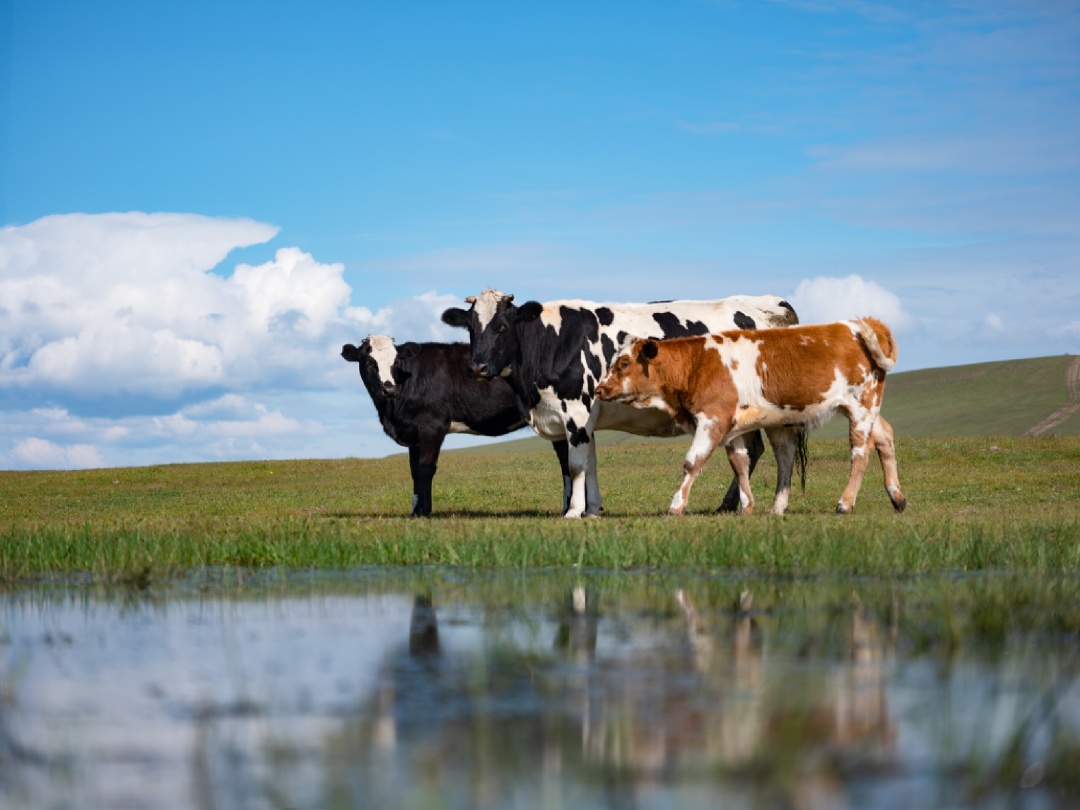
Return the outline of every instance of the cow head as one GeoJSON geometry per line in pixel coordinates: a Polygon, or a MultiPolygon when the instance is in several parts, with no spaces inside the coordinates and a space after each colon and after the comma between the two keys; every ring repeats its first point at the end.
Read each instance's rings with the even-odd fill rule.
{"type": "Polygon", "coordinates": [[[479,296],[470,296],[464,300],[471,305],[469,310],[458,308],[447,309],[442,316],[443,322],[449,325],[468,329],[470,336],[471,357],[469,371],[475,378],[488,380],[508,373],[510,366],[518,351],[518,339],[515,323],[535,306],[532,301],[521,308],[513,304],[513,295],[486,288],[479,296]]]}
{"type": "Polygon", "coordinates": [[[397,384],[394,377],[393,367],[398,353],[392,338],[382,335],[371,335],[364,339],[359,347],[347,343],[342,349],[341,356],[348,361],[359,363],[360,376],[370,395],[375,401],[394,397],[397,392],[397,384]]]}
{"type": "Polygon", "coordinates": [[[598,399],[606,401],[618,401],[622,403],[639,407],[647,407],[652,400],[661,393],[660,382],[655,374],[651,375],[650,370],[658,354],[658,344],[656,340],[647,339],[629,338],[614,359],[608,371],[595,389],[595,395],[598,399]]]}

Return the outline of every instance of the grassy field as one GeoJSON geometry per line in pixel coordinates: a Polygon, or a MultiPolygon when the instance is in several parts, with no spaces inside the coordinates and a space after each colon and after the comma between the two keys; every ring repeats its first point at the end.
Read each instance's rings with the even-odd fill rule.
{"type": "MultiPolygon", "coordinates": [[[[838,440],[813,440],[806,492],[795,490],[787,517],[757,515],[744,518],[711,514],[731,476],[723,455],[714,458],[696,484],[685,518],[662,517],[679,479],[686,441],[600,447],[599,467],[606,508],[601,519],[568,522],[558,517],[562,483],[551,451],[489,454],[447,453],[434,483],[435,516],[425,521],[409,518],[411,486],[404,458],[201,464],[62,472],[0,472],[0,580],[12,583],[72,577],[140,585],[198,566],[341,568],[367,565],[560,566],[739,569],[785,574],[893,574],[991,569],[1062,573],[1080,570],[1080,437],[899,439],[900,476],[910,505],[901,516],[891,511],[876,463],[868,472],[854,516],[840,517],[830,514],[847,477],[847,444],[838,440]]],[[[755,473],[755,496],[767,509],[776,475],[770,458],[755,473]]]]}

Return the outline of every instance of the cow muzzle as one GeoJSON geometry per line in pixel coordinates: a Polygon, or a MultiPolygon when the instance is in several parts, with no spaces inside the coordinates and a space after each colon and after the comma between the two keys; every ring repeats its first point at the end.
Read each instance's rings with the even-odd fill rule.
{"type": "Polygon", "coordinates": [[[490,370],[488,363],[472,363],[469,367],[469,371],[474,378],[478,380],[491,380],[495,375],[490,370]]]}
{"type": "Polygon", "coordinates": [[[603,401],[610,401],[616,399],[620,392],[617,392],[613,387],[601,384],[595,390],[595,397],[603,401]]]}

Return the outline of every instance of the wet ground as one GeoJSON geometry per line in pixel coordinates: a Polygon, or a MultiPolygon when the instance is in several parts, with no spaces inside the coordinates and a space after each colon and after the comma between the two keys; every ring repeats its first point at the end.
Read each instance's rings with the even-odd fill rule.
{"type": "Polygon", "coordinates": [[[759,808],[1076,807],[1080,782],[1080,659],[1075,632],[1024,592],[1076,594],[1076,583],[1019,580],[1005,575],[941,576],[902,580],[778,579],[716,574],[366,569],[342,573],[212,572],[145,591],[56,585],[0,591],[0,806],[7,808],[265,808],[408,807],[493,808],[710,807],[759,808]]]}

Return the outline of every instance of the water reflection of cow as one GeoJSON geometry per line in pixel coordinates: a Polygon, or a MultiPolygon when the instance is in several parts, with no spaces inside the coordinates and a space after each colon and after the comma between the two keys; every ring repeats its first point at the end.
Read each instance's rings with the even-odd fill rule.
{"type": "Polygon", "coordinates": [[[512,643],[491,645],[486,637],[480,654],[467,647],[446,648],[434,603],[427,594],[414,598],[407,643],[390,652],[379,666],[376,693],[360,706],[356,718],[345,723],[341,741],[329,744],[344,751],[349,773],[335,780],[354,806],[430,806],[496,808],[507,806],[507,796],[539,792],[560,764],[563,750],[580,750],[559,712],[550,710],[536,673],[550,663],[550,656],[534,656],[515,648],[512,643]]]}
{"type": "Polygon", "coordinates": [[[816,658],[830,658],[831,651],[815,651],[813,643],[802,642],[801,661],[778,659],[777,665],[802,670],[797,673],[769,672],[764,655],[763,633],[752,611],[752,595],[742,591],[729,620],[703,616],[684,590],[675,595],[683,611],[695,665],[704,676],[728,684],[724,708],[717,713],[706,743],[719,763],[737,771],[743,766],[764,775],[785,793],[785,798],[794,808],[847,807],[843,786],[844,776],[854,772],[853,763],[872,764],[892,750],[898,732],[887,707],[884,664],[887,645],[879,624],[860,606],[833,613],[833,623],[839,620],[842,634],[842,658],[824,669],[816,658]]]}
{"type": "Polygon", "coordinates": [[[803,649],[809,660],[795,661],[796,654],[764,656],[768,623],[762,624],[752,608],[752,595],[742,592],[731,609],[701,611],[685,589],[676,595],[678,624],[668,625],[669,643],[647,646],[617,669],[601,659],[590,690],[591,715],[583,719],[584,754],[588,760],[631,776],[634,792],[649,791],[683,777],[704,778],[731,775],[731,790],[756,792],[743,777],[762,777],[761,789],[784,792],[782,803],[795,807],[844,806],[839,766],[890,750],[897,732],[887,710],[883,665],[885,649],[877,623],[861,610],[833,615],[844,627],[843,653],[839,662],[826,653],[803,649]]]}
{"type": "Polygon", "coordinates": [[[639,625],[639,617],[611,617],[625,634],[614,646],[597,648],[601,617],[594,596],[575,586],[557,612],[553,652],[486,636],[481,653],[444,649],[432,599],[419,595],[412,606],[408,642],[383,660],[375,694],[344,727],[342,742],[354,771],[348,778],[366,804],[396,798],[475,807],[505,806],[508,795],[535,797],[532,791],[597,790],[616,804],[685,778],[719,780],[729,774],[728,790],[756,794],[783,789],[783,802],[797,808],[843,803],[840,764],[862,757],[875,746],[885,750],[896,736],[885,702],[882,641],[877,624],[861,610],[835,614],[845,624],[845,651],[840,662],[811,650],[812,665],[798,675],[806,690],[791,690],[791,669],[803,666],[790,655],[764,656],[769,623],[753,611],[750,594],[742,594],[731,610],[701,610],[686,591],[677,592],[672,613],[639,625]]]}

